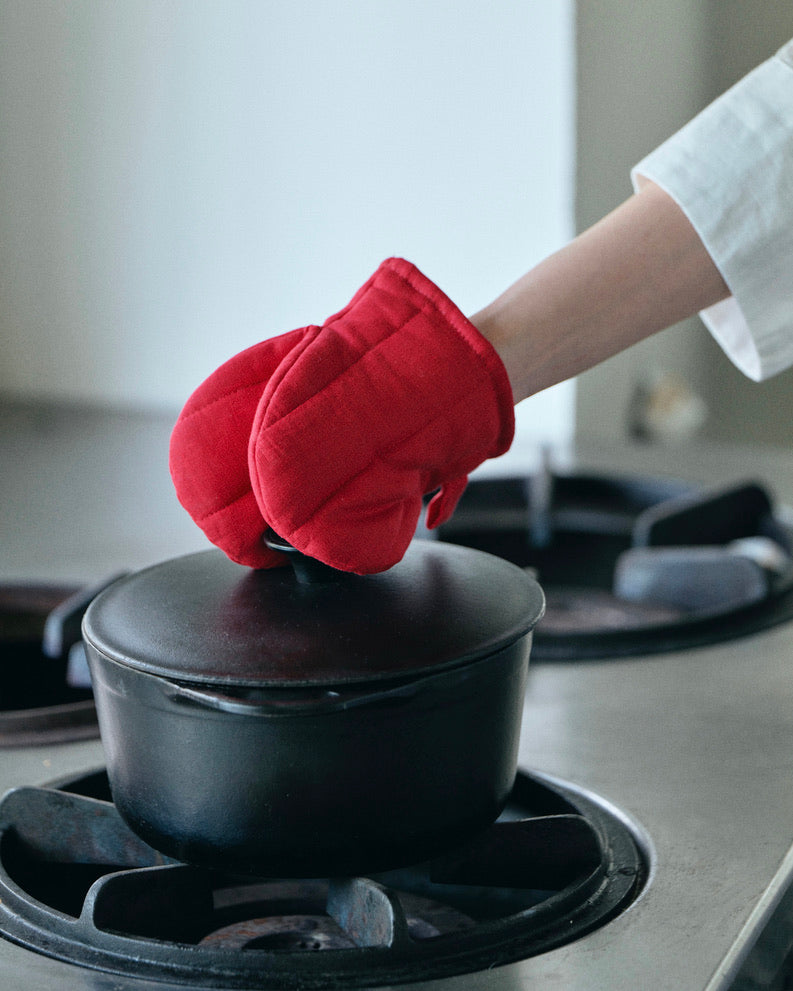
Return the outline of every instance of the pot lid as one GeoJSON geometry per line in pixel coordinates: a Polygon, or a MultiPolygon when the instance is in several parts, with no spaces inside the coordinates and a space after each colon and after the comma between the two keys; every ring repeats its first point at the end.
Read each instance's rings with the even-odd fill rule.
{"type": "Polygon", "coordinates": [[[301,580],[290,567],[256,571],[240,566],[215,549],[177,558],[120,579],[94,599],[84,618],[83,635],[90,644],[116,662],[153,674],[185,681],[253,687],[325,686],[380,681],[465,664],[503,648],[531,630],[542,615],[545,601],[539,585],[520,568],[485,552],[439,542],[415,540],[400,563],[385,573],[363,576],[335,572],[313,581],[301,580]]]}

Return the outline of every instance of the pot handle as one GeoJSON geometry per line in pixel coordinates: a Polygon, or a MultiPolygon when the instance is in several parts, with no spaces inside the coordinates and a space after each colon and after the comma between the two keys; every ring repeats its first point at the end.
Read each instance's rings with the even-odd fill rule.
{"type": "Polygon", "coordinates": [[[250,716],[278,717],[325,714],[361,706],[413,699],[419,688],[434,678],[427,678],[387,689],[345,693],[318,690],[317,694],[306,698],[305,693],[289,696],[285,693],[280,699],[273,694],[263,695],[237,696],[181,684],[160,677],[160,682],[167,696],[174,702],[231,714],[250,716]]]}

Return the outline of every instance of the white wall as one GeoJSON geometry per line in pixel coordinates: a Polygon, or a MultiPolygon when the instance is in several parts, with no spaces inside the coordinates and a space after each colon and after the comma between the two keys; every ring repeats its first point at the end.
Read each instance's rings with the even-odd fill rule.
{"type": "MultiPolygon", "coordinates": [[[[466,0],[188,0],[2,0],[0,18],[0,390],[37,397],[176,408],[217,363],[257,340],[322,318],[341,306],[384,256],[401,253],[415,262],[468,312],[478,309],[532,264],[573,235],[574,13],[572,0],[494,0],[487,4],[466,0]]],[[[524,404],[523,429],[557,439],[572,432],[574,392],[568,383],[524,404]]]]}

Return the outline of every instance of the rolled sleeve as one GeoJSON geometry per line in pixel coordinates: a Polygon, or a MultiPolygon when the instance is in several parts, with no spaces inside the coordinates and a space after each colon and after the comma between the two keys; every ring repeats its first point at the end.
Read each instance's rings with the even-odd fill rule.
{"type": "Polygon", "coordinates": [[[653,181],[671,195],[689,218],[728,286],[731,296],[700,314],[705,324],[735,365],[753,380],[764,380],[793,364],[793,41],[730,89],[683,128],[633,168],[631,177],[636,190],[645,178],[653,181]]]}

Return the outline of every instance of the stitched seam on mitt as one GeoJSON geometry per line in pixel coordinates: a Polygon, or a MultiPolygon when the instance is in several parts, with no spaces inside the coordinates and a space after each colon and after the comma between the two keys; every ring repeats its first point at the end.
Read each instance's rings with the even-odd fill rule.
{"type": "MultiPolygon", "coordinates": [[[[406,327],[423,312],[419,310],[404,322],[389,332],[387,336],[382,338],[372,347],[364,351],[350,364],[340,371],[309,396],[302,400],[299,406],[294,407],[281,414],[277,418],[267,421],[264,427],[268,429],[286,419],[299,410],[303,409],[307,404],[311,403],[320,395],[326,391],[336,382],[348,374],[361,361],[373,354],[393,336],[406,327]]],[[[299,357],[289,370],[293,370],[299,363],[299,357]]],[[[317,335],[316,342],[322,335],[317,335]]]]}
{"type": "Polygon", "coordinates": [[[445,318],[447,324],[467,347],[479,360],[487,371],[488,384],[499,410],[499,448],[503,445],[505,431],[509,425],[505,423],[501,410],[503,401],[512,406],[512,390],[505,367],[494,347],[459,309],[454,302],[437,287],[433,286],[441,296],[437,300],[418,284],[423,280],[430,282],[416,267],[411,265],[407,273],[398,272],[398,267],[388,264],[389,270],[398,278],[405,282],[438,313],[445,318]],[[464,329],[474,331],[474,336],[464,333],[464,329]],[[505,391],[502,396],[502,385],[505,391]],[[481,346],[476,345],[480,340],[481,346]]]}
{"type": "Polygon", "coordinates": [[[239,495],[232,498],[221,506],[201,516],[196,522],[199,526],[213,517],[223,512],[238,502],[253,494],[252,489],[248,489],[239,495]]]}
{"type": "Polygon", "coordinates": [[[265,379],[258,379],[258,380],[239,386],[229,392],[223,394],[182,416],[179,420],[183,423],[197,415],[206,411],[218,403],[223,401],[241,392],[246,391],[255,387],[263,387],[267,380],[265,379]]]}
{"type": "MultiPolygon", "coordinates": [[[[276,418],[267,422],[267,428],[285,420],[299,409],[304,407],[354,368],[361,360],[374,353],[397,333],[404,330],[418,317],[428,315],[428,309],[432,311],[431,315],[440,315],[470,353],[479,360],[487,373],[488,386],[495,402],[500,411],[502,398],[494,380],[493,370],[487,356],[479,351],[457,325],[460,316],[455,306],[451,301],[443,308],[415,282],[389,266],[389,272],[403,283],[409,285],[420,298],[424,305],[414,303],[416,310],[412,315],[392,330],[372,347],[361,353],[352,364],[348,365],[316,391],[304,399],[300,406],[287,411],[276,418]]],[[[374,286],[376,290],[394,298],[395,293],[386,287],[374,286]]],[[[499,441],[503,436],[504,430],[503,417],[499,414],[499,441]]],[[[313,343],[321,338],[321,333],[314,338],[313,343]]],[[[300,359],[298,358],[291,367],[296,367],[300,359]]],[[[379,306],[380,312],[383,313],[383,307],[379,306]]]]}
{"type": "MultiPolygon", "coordinates": [[[[389,455],[402,444],[409,443],[415,435],[430,427],[437,420],[441,418],[463,403],[468,401],[469,396],[465,395],[455,401],[447,407],[445,407],[409,435],[404,436],[384,450],[377,450],[375,456],[378,461],[388,462],[389,455]]],[[[292,528],[295,531],[300,530],[311,522],[317,514],[321,512],[338,494],[341,488],[350,485],[359,477],[369,470],[371,463],[371,459],[362,469],[346,479],[341,487],[336,489],[311,511],[308,516],[292,528]]],[[[454,474],[453,478],[460,473],[459,469],[454,474]]],[[[400,466],[400,470],[406,470],[400,466]]]]}
{"type": "MultiPolygon", "coordinates": [[[[479,349],[458,324],[461,317],[480,337],[481,334],[447,296],[435,301],[418,283],[415,271],[411,270],[408,274],[393,273],[405,282],[438,313],[444,318],[447,324],[467,347],[480,361],[487,372],[488,384],[497,406],[501,409],[501,392],[496,382],[495,371],[489,351],[491,350],[500,363],[500,359],[490,343],[483,336],[482,339],[486,347],[479,349]]],[[[503,436],[504,426],[501,422],[499,432],[499,437],[503,436]]],[[[511,392],[507,399],[511,399],[511,392]]],[[[500,414],[499,419],[504,420],[500,414]]]]}

